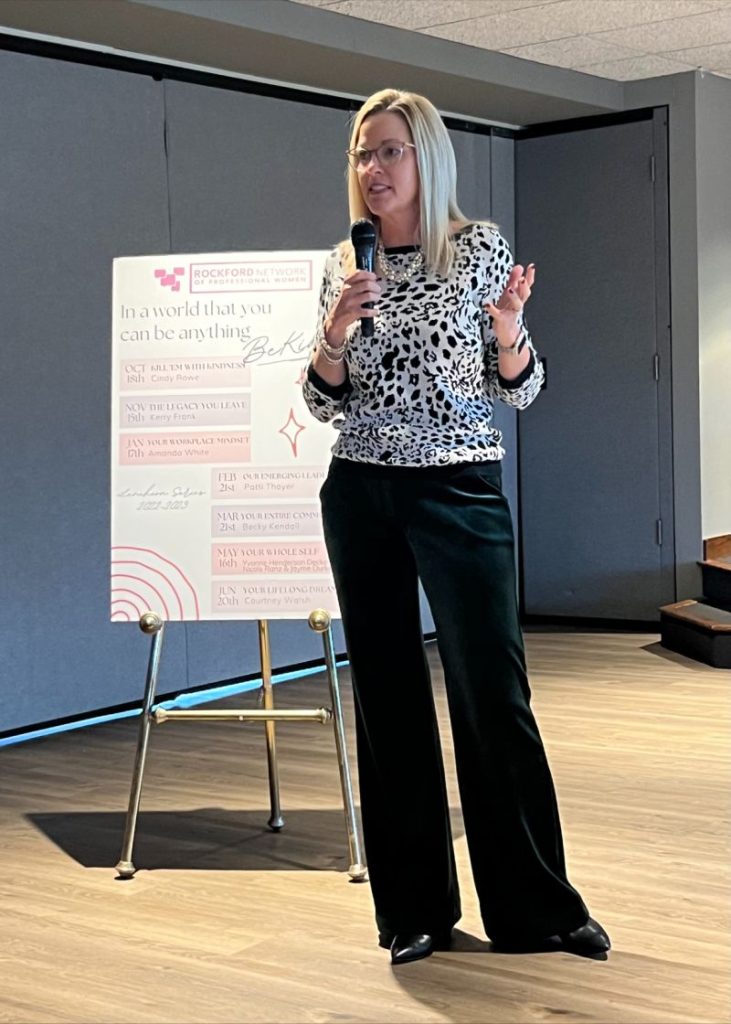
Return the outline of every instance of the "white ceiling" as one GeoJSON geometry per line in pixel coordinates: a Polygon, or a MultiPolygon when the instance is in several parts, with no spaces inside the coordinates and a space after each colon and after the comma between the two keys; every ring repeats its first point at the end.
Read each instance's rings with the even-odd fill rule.
{"type": "Polygon", "coordinates": [[[540,63],[620,81],[657,77],[700,68],[731,79],[731,0],[294,0],[347,16],[393,26],[540,63]]]}

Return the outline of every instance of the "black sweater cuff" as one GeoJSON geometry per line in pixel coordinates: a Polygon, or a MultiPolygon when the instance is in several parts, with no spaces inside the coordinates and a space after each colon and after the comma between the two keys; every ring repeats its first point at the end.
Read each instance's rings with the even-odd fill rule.
{"type": "Polygon", "coordinates": [[[336,385],[330,384],[318,375],[311,364],[307,367],[307,375],[308,379],[316,389],[328,397],[337,400],[342,399],[350,389],[350,384],[349,379],[346,374],[346,379],[342,384],[336,385]]]}
{"type": "Polygon", "coordinates": [[[506,390],[515,390],[521,386],[533,373],[535,366],[535,356],[532,350],[531,351],[529,362],[516,378],[508,380],[502,376],[498,369],[497,376],[499,385],[506,390]]]}

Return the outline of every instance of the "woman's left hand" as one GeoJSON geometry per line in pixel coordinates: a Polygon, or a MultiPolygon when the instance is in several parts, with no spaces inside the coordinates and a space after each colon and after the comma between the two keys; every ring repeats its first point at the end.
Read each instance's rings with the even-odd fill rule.
{"type": "Polygon", "coordinates": [[[513,267],[504,291],[496,304],[484,303],[484,309],[493,319],[493,329],[499,344],[507,347],[514,343],[519,333],[518,324],[518,318],[530,296],[535,277],[535,265],[530,263],[526,269],[518,264],[513,267]]]}

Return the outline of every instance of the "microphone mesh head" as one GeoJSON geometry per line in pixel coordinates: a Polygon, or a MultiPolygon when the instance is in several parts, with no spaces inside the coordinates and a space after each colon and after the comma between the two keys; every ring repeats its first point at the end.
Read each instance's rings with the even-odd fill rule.
{"type": "Polygon", "coordinates": [[[350,233],[351,241],[354,247],[367,246],[375,244],[376,234],[375,226],[370,220],[363,218],[352,223],[350,233]]]}

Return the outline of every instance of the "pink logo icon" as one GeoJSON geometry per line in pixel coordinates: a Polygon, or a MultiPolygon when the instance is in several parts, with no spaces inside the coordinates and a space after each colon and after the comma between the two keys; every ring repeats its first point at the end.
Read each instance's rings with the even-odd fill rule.
{"type": "Polygon", "coordinates": [[[161,286],[170,287],[172,291],[176,292],[180,290],[180,284],[179,277],[183,276],[185,272],[184,267],[175,267],[170,274],[165,268],[159,268],[154,270],[154,274],[155,278],[159,279],[161,286]]]}

